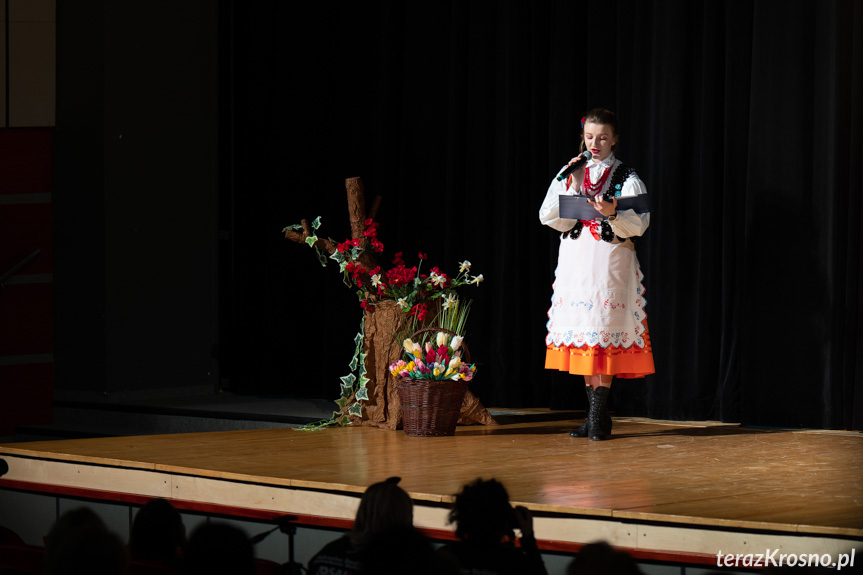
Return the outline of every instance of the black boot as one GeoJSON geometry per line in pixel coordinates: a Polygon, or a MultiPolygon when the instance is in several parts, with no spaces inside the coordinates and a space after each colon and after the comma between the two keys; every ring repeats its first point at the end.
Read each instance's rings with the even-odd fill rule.
{"type": "MultiPolygon", "coordinates": [[[[589,436],[589,420],[587,415],[582,425],[570,433],[570,437],[581,438],[589,436]]],[[[588,415],[592,409],[593,397],[593,388],[589,385],[585,385],[587,400],[587,410],[588,415]]]]}
{"type": "Polygon", "coordinates": [[[611,433],[611,419],[607,412],[606,407],[608,395],[611,388],[600,386],[594,390],[591,408],[588,418],[589,438],[592,440],[606,440],[611,433]]]}

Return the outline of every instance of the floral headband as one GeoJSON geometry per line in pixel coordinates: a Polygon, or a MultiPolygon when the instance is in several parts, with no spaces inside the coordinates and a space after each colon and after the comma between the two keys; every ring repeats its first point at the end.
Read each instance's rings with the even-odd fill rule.
{"type": "Polygon", "coordinates": [[[585,122],[586,121],[586,117],[582,117],[581,120],[581,126],[583,130],[585,122]]]}

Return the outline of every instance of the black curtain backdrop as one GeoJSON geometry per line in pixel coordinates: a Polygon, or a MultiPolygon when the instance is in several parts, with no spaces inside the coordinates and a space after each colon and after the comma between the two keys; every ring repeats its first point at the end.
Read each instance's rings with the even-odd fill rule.
{"type": "Polygon", "coordinates": [[[301,8],[284,2],[224,3],[222,34],[226,46],[223,130],[232,162],[222,199],[222,299],[220,359],[223,382],[236,390],[336,397],[361,316],[354,293],[342,285],[336,267],[322,269],[309,249],[282,239],[280,229],[303,218],[323,217],[322,233],[340,241],[349,235],[343,179],[362,176],[369,198],[384,197],[378,218],[387,262],[400,250],[410,262],[420,250],[450,274],[467,258],[487,282],[464,292],[475,300],[468,336],[480,372],[472,387],[488,406],[583,408],[579,378],[543,370],[545,325],[559,240],[557,234],[539,224],[537,212],[552,176],[578,149],[578,119],[592,107],[616,110],[622,130],[618,156],[638,171],[652,197],[652,224],[636,247],[646,279],[648,321],[655,352],[656,374],[643,380],[615,382],[611,401],[616,413],[666,419],[739,421],[750,425],[863,429],[863,345],[861,341],[861,159],[863,155],[863,3],[854,1],[505,1],[493,3],[458,1],[434,3],[369,2],[301,8]]]}

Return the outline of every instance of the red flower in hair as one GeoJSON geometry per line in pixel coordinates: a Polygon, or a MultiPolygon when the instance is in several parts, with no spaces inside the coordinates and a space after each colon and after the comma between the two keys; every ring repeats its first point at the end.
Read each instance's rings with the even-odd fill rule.
{"type": "Polygon", "coordinates": [[[582,117],[581,120],[581,127],[583,128],[586,121],[586,117],[582,117]]]}

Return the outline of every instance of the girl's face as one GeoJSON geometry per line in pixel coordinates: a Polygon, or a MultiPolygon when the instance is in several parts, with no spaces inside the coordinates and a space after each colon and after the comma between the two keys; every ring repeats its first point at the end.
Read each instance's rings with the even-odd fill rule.
{"type": "Polygon", "coordinates": [[[612,151],[612,147],[616,145],[618,137],[613,132],[610,126],[603,124],[598,124],[591,122],[587,122],[584,126],[584,139],[585,149],[591,152],[594,161],[601,161],[610,155],[612,151]]]}

